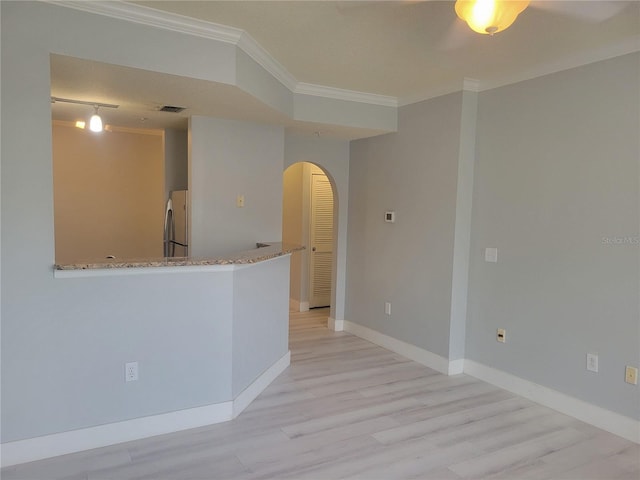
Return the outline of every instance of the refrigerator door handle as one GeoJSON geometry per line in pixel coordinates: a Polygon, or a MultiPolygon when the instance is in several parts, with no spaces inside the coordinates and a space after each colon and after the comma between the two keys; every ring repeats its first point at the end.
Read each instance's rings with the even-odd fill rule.
{"type": "Polygon", "coordinates": [[[174,257],[175,255],[175,219],[173,213],[173,209],[171,210],[170,221],[170,255],[168,256],[174,257]]]}
{"type": "Polygon", "coordinates": [[[167,257],[171,256],[170,253],[170,244],[173,237],[171,229],[173,222],[173,211],[172,202],[170,198],[167,202],[164,225],[164,256],[167,257]]]}

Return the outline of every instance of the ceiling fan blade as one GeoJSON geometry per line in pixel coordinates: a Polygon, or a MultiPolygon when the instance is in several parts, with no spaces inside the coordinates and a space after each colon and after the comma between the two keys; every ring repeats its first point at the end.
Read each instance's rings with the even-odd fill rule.
{"type": "Polygon", "coordinates": [[[621,11],[628,6],[630,2],[624,1],[603,1],[599,0],[593,1],[567,1],[545,0],[536,0],[531,2],[530,7],[542,10],[572,17],[585,21],[595,23],[600,23],[616,15],[621,11]]]}

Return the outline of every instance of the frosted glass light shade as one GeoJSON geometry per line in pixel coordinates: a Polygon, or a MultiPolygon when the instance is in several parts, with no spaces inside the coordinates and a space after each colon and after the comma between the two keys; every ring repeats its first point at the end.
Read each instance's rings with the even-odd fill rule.
{"type": "Polygon", "coordinates": [[[478,33],[491,35],[504,30],[510,26],[521,12],[528,6],[530,0],[457,0],[455,4],[455,10],[457,15],[468,24],[471,29],[478,33]]]}
{"type": "Polygon", "coordinates": [[[103,128],[102,120],[100,116],[96,113],[90,118],[89,127],[89,129],[94,132],[102,132],[103,128]]]}

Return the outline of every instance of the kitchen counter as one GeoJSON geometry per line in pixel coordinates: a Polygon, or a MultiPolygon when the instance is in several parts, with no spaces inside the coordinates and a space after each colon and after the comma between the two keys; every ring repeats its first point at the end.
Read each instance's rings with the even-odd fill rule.
{"type": "Polygon", "coordinates": [[[83,262],[68,264],[54,264],[54,270],[60,271],[137,268],[168,267],[195,266],[234,265],[253,264],[292,253],[305,248],[299,245],[285,244],[278,242],[257,243],[257,248],[227,255],[207,258],[179,257],[167,257],[151,259],[106,259],[102,261],[90,262],[83,262]]]}

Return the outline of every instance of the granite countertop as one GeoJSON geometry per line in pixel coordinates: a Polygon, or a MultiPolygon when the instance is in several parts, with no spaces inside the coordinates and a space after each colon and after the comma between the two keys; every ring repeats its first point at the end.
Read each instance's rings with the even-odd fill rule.
{"type": "Polygon", "coordinates": [[[292,253],[306,248],[300,245],[284,244],[280,242],[261,242],[256,244],[258,248],[228,255],[205,258],[183,257],[167,257],[147,259],[107,259],[99,261],[81,262],[70,264],[54,264],[54,270],[77,270],[100,269],[129,268],[164,267],[219,265],[250,264],[256,263],[292,253]]]}

